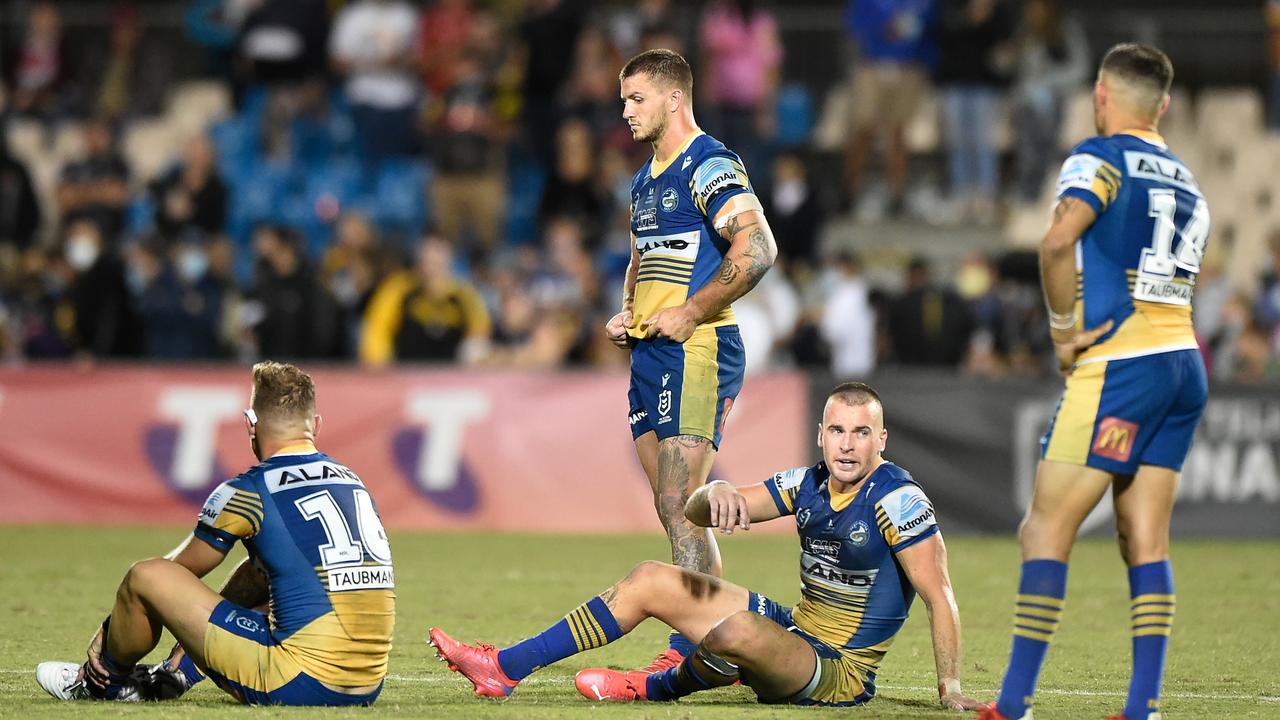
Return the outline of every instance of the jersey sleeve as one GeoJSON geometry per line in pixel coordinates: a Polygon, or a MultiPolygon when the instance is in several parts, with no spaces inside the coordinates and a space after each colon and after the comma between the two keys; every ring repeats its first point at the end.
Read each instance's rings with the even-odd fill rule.
{"type": "Polygon", "coordinates": [[[792,469],[777,473],[769,480],[764,483],[779,511],[783,515],[792,515],[795,511],[795,502],[808,468],[801,468],[792,469]]]}
{"type": "Polygon", "coordinates": [[[1057,198],[1074,197],[1086,202],[1099,216],[1114,201],[1120,190],[1123,175],[1111,158],[1112,154],[1100,139],[1094,138],[1077,145],[1062,167],[1057,181],[1056,192],[1057,198]]]}
{"type": "Polygon", "coordinates": [[[690,184],[695,204],[707,218],[714,218],[724,204],[733,197],[740,194],[753,192],[748,176],[742,163],[738,158],[726,155],[711,155],[700,162],[693,170],[690,184]]]}
{"type": "Polygon", "coordinates": [[[905,484],[886,493],[876,505],[876,517],[879,530],[892,551],[896,553],[930,537],[938,532],[935,513],[931,503],[920,487],[913,484],[905,484]]]}
{"type": "Polygon", "coordinates": [[[229,552],[238,540],[248,539],[256,535],[261,527],[264,513],[261,498],[257,493],[238,487],[230,482],[224,482],[211,493],[202,507],[194,533],[195,537],[224,553],[229,552]]]}

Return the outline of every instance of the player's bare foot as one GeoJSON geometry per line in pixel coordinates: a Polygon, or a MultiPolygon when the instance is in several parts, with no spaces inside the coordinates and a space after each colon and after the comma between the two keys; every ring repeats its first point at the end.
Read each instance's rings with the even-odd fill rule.
{"type": "Polygon", "coordinates": [[[497,650],[494,646],[486,643],[479,643],[475,646],[466,645],[455,640],[439,628],[432,627],[429,632],[429,644],[434,647],[438,657],[448,665],[449,669],[465,676],[474,685],[474,691],[477,696],[499,698],[508,696],[519,682],[507,677],[498,663],[497,650]]]}
{"type": "Polygon", "coordinates": [[[602,668],[590,668],[580,671],[575,677],[575,686],[582,695],[590,700],[609,702],[628,702],[648,699],[646,680],[649,674],[644,671],[623,672],[602,668]]]}

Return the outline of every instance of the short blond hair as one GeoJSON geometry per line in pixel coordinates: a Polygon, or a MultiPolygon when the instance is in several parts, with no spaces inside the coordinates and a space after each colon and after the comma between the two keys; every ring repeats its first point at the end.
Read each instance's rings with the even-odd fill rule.
{"type": "Polygon", "coordinates": [[[254,365],[252,371],[253,382],[252,407],[260,425],[268,425],[268,432],[293,423],[307,423],[315,413],[315,387],[311,377],[294,365],[264,360],[254,365]]]}

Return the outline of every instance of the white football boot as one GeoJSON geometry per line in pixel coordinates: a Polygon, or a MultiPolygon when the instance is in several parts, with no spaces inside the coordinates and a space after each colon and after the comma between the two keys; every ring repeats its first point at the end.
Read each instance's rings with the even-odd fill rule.
{"type": "MultiPolygon", "coordinates": [[[[81,676],[81,666],[75,663],[55,661],[47,661],[39,664],[36,669],[36,679],[39,685],[54,698],[61,700],[89,700],[100,699],[91,694],[85,680],[81,676]]],[[[126,686],[112,700],[120,702],[138,702],[140,698],[136,686],[126,686]]]]}

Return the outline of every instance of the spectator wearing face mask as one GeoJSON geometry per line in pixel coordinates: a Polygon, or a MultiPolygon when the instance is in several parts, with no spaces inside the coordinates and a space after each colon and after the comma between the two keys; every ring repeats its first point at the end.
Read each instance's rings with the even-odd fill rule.
{"type": "Polygon", "coordinates": [[[147,358],[173,360],[214,359],[222,355],[219,337],[225,287],[210,271],[209,253],[203,237],[196,233],[188,233],[167,253],[156,241],[136,244],[129,252],[129,283],[135,294],[136,307],[144,328],[144,345],[147,358]]]}
{"type": "Polygon", "coordinates": [[[89,221],[77,221],[68,228],[64,249],[64,257],[71,276],[66,297],[71,311],[70,335],[75,351],[82,356],[94,358],[123,358],[137,356],[139,347],[139,328],[130,300],[123,263],[105,245],[100,227],[89,221]]]}

